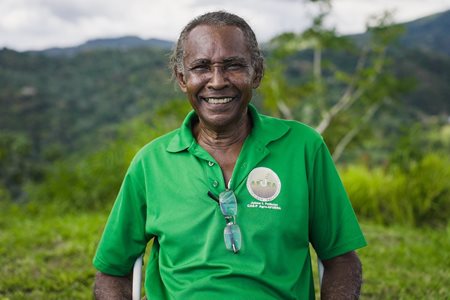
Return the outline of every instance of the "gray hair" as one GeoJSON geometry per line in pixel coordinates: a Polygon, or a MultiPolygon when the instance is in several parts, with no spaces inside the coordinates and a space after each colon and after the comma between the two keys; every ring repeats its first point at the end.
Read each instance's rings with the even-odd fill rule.
{"type": "Polygon", "coordinates": [[[169,65],[175,78],[177,72],[184,72],[184,66],[183,62],[184,56],[184,45],[188,35],[194,28],[201,25],[220,26],[236,26],[243,32],[251,58],[251,64],[257,75],[262,77],[264,72],[264,59],[261,51],[260,51],[256,37],[252,29],[244,19],[234,14],[223,11],[218,11],[214,12],[210,12],[197,17],[187,24],[182,31],[174,48],[170,58],[169,65]]]}

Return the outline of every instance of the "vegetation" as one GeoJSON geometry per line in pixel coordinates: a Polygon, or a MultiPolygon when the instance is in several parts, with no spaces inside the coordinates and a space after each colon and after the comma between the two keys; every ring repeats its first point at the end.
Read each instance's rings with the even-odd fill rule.
{"type": "Polygon", "coordinates": [[[370,224],[363,224],[363,228],[370,246],[359,251],[364,268],[364,281],[362,295],[362,299],[446,299],[450,298],[450,292],[448,288],[450,281],[449,265],[450,227],[446,227],[441,230],[421,229],[412,229],[408,227],[391,226],[387,227],[370,224]]]}
{"type": "MultiPolygon", "coordinates": [[[[450,142],[449,107],[450,49],[442,42],[450,12],[399,27],[388,25],[386,17],[370,29],[370,35],[342,37],[322,26],[327,11],[323,11],[309,30],[301,34],[287,33],[274,39],[267,49],[268,71],[255,103],[265,113],[298,119],[320,129],[339,163],[341,174],[370,245],[359,252],[365,267],[363,299],[448,299],[450,238],[449,216],[450,208],[450,142]],[[427,44],[416,38],[420,36],[435,37],[427,44]],[[442,46],[436,52],[432,47],[436,43],[442,46]]],[[[190,108],[169,82],[166,67],[166,48],[124,46],[116,49],[111,41],[106,48],[96,49],[98,42],[84,48],[59,49],[48,52],[20,53],[6,49],[0,51],[0,279],[0,299],[90,299],[94,270],[90,263],[108,213],[132,157],[144,144],[178,126],[190,108]]],[[[327,10],[330,1],[312,1],[322,3],[327,10]]]]}
{"type": "Polygon", "coordinates": [[[117,138],[117,127],[121,122],[128,121],[146,111],[150,111],[159,104],[177,97],[177,92],[170,82],[166,62],[166,50],[155,48],[138,48],[133,50],[109,49],[84,52],[71,56],[47,56],[41,53],[19,53],[8,49],[0,50],[0,147],[0,165],[5,168],[1,171],[0,184],[7,188],[14,198],[18,199],[22,197],[22,186],[29,181],[36,182],[43,178],[47,166],[76,152],[83,153],[95,151],[117,138]],[[21,146],[19,153],[13,148],[21,146]],[[23,164],[27,164],[25,173],[23,164]]]}
{"type": "Polygon", "coordinates": [[[361,218],[370,219],[381,224],[404,224],[414,226],[447,226],[450,208],[450,161],[448,157],[432,153],[427,155],[415,164],[407,171],[396,168],[390,171],[379,168],[372,169],[359,165],[350,165],[341,173],[356,212],[361,218]]]}
{"type": "MultiPolygon", "coordinates": [[[[8,205],[0,208],[5,213],[0,220],[0,300],[43,299],[92,299],[92,287],[95,271],[91,263],[100,235],[108,214],[106,210],[91,212],[63,213],[58,207],[50,208],[46,205],[39,207],[30,206],[26,208],[8,205]]],[[[450,227],[437,230],[425,229],[414,229],[402,226],[389,227],[363,222],[362,226],[370,246],[360,250],[359,254],[364,265],[364,282],[361,299],[448,299],[450,295],[448,288],[450,284],[450,275],[448,271],[450,258],[450,227]]]]}
{"type": "Polygon", "coordinates": [[[117,131],[118,139],[107,144],[99,150],[83,156],[74,155],[57,162],[47,171],[45,180],[41,183],[29,183],[25,189],[28,196],[28,201],[39,203],[56,203],[61,209],[74,211],[100,209],[108,205],[116,196],[126,170],[135,153],[144,145],[155,138],[178,126],[182,120],[182,116],[186,115],[190,108],[187,101],[174,101],[156,110],[151,116],[153,126],[146,122],[146,117],[136,118],[131,122],[127,123],[117,131]]]}
{"type": "Polygon", "coordinates": [[[0,277],[0,299],[92,299],[91,289],[95,272],[92,266],[91,262],[102,227],[108,214],[99,212],[89,213],[65,214],[55,207],[52,210],[49,206],[27,208],[1,205],[2,217],[0,221],[0,277]]]}
{"type": "MultiPolygon", "coordinates": [[[[321,25],[323,16],[304,34],[283,34],[265,49],[268,59],[267,75],[257,102],[264,112],[274,115],[290,116],[282,112],[290,111],[290,115],[313,126],[320,125],[321,121],[329,119],[324,135],[332,151],[339,150],[339,160],[345,162],[355,161],[360,153],[372,151],[374,145],[367,138],[377,139],[378,163],[385,158],[390,149],[384,150],[400,136],[399,126],[424,121],[429,114],[448,116],[450,110],[448,99],[449,92],[450,62],[444,42],[439,49],[417,38],[417,32],[437,43],[445,40],[445,29],[450,12],[408,24],[403,31],[396,26],[372,27],[372,42],[366,43],[370,35],[342,37],[321,25]],[[336,116],[329,108],[345,98],[345,86],[351,94],[352,109],[343,110],[336,116]],[[404,33],[397,44],[387,43],[400,32],[404,33]],[[361,50],[360,44],[367,46],[361,50]]],[[[126,122],[173,99],[178,99],[180,95],[169,80],[167,66],[168,46],[162,48],[125,45],[127,38],[117,42],[122,47],[114,48],[114,41],[100,41],[89,43],[89,47],[72,48],[65,50],[21,53],[7,49],[0,50],[0,189],[16,200],[27,200],[22,188],[29,182],[40,182],[46,175],[48,166],[77,153],[83,156],[119,139],[118,132],[119,123],[126,122]]],[[[388,25],[386,17],[381,24],[388,25]]]]}
{"type": "MultiPolygon", "coordinates": [[[[313,27],[299,34],[293,33],[285,33],[273,39],[269,46],[271,50],[268,61],[268,70],[261,89],[264,97],[263,104],[272,114],[284,118],[301,120],[314,127],[326,140],[335,161],[340,161],[347,147],[352,145],[364,133],[366,138],[372,134],[385,132],[388,128],[384,126],[374,127],[376,119],[393,113],[400,103],[400,97],[412,88],[412,81],[407,78],[397,78],[393,66],[393,58],[388,50],[404,31],[403,26],[391,24],[391,14],[386,14],[373,20],[367,30],[365,41],[362,46],[358,45],[358,40],[336,35],[335,31],[324,26],[330,7],[329,1],[323,1],[322,12],[315,18],[313,27]],[[294,64],[294,59],[302,64],[294,64]]],[[[404,118],[409,119],[408,114],[403,114],[404,118]]]]}

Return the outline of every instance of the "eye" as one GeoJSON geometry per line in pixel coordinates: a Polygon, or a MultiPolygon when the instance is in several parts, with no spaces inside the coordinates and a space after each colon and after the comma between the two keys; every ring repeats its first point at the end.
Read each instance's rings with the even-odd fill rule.
{"type": "Polygon", "coordinates": [[[191,70],[206,70],[210,68],[206,65],[197,65],[193,67],[192,66],[191,70]]]}
{"type": "Polygon", "coordinates": [[[197,72],[204,72],[209,70],[210,69],[210,65],[208,63],[201,61],[197,63],[192,65],[189,69],[190,71],[197,72]]]}
{"type": "Polygon", "coordinates": [[[238,62],[231,62],[227,64],[226,64],[224,68],[227,70],[234,71],[239,71],[246,68],[247,66],[245,64],[238,62]]]}

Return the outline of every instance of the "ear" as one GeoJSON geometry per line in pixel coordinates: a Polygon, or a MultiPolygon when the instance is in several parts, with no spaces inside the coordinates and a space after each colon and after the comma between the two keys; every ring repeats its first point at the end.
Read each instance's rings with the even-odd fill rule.
{"type": "Polygon", "coordinates": [[[186,81],[186,79],[184,73],[177,70],[175,70],[176,78],[178,84],[181,90],[185,93],[187,92],[186,81]]]}
{"type": "Polygon", "coordinates": [[[261,82],[263,74],[261,73],[263,72],[256,71],[254,75],[254,77],[252,83],[252,88],[254,89],[258,88],[261,82]]]}

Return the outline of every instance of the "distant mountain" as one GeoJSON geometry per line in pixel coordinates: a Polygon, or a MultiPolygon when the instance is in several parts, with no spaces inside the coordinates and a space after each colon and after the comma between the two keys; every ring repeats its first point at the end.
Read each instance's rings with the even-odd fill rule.
{"type": "MultiPolygon", "coordinates": [[[[110,128],[123,121],[134,117],[143,111],[149,111],[159,104],[180,96],[170,81],[170,72],[167,67],[167,56],[174,42],[155,39],[144,39],[134,36],[126,36],[117,38],[95,39],[75,47],[63,48],[53,48],[41,51],[19,52],[7,49],[0,50],[0,128],[16,132],[26,132],[37,142],[49,144],[58,143],[71,148],[78,147],[81,139],[85,139],[86,133],[96,128],[110,128]]],[[[442,13],[405,23],[405,34],[400,41],[400,46],[390,53],[390,57],[394,62],[395,73],[400,77],[412,77],[416,82],[415,90],[405,96],[404,102],[407,107],[412,107],[426,114],[450,114],[450,40],[447,32],[450,27],[450,10],[442,13]]],[[[292,58],[297,60],[292,66],[304,65],[304,60],[301,56],[292,58]]],[[[345,57],[340,56],[333,58],[345,65],[345,57]]],[[[299,72],[287,76],[299,76],[299,72]]]]}
{"type": "MultiPolygon", "coordinates": [[[[407,106],[417,108],[422,112],[433,115],[444,114],[450,115],[450,36],[449,32],[450,28],[450,10],[435,14],[412,21],[400,24],[404,28],[404,32],[397,42],[391,46],[388,52],[391,60],[395,61],[395,73],[402,78],[412,78],[415,82],[415,87],[413,91],[404,97],[404,102],[407,106]]],[[[366,43],[370,38],[369,33],[363,33],[347,36],[361,46],[366,43]]]]}
{"type": "MultiPolygon", "coordinates": [[[[174,42],[154,39],[145,40],[134,36],[124,37],[91,40],[78,46],[65,48],[53,48],[41,51],[18,52],[10,49],[0,49],[0,148],[8,146],[15,158],[10,160],[4,155],[0,155],[0,185],[9,186],[2,178],[2,172],[9,172],[10,178],[14,179],[16,175],[28,173],[39,179],[42,164],[79,151],[91,151],[116,138],[120,131],[118,126],[123,122],[131,122],[136,116],[147,121],[148,113],[157,107],[174,99],[185,99],[170,80],[170,71],[167,67],[167,57],[174,42]]],[[[415,89],[400,99],[406,110],[414,110],[426,115],[450,115],[450,41],[448,31],[450,27],[450,11],[403,24],[406,33],[388,55],[395,73],[400,78],[412,78],[415,82],[415,89]]],[[[296,80],[301,74],[301,68],[310,68],[304,58],[311,53],[300,53],[292,58],[292,72],[287,74],[296,80]]],[[[329,59],[345,65],[352,56],[330,53],[329,59]]],[[[351,36],[361,43],[367,35],[351,36]]],[[[17,182],[18,188],[23,183],[17,182]]]]}
{"type": "MultiPolygon", "coordinates": [[[[450,57],[450,40],[448,31],[450,28],[450,10],[432,15],[409,22],[400,24],[405,27],[405,33],[399,40],[400,45],[409,49],[418,49],[429,52],[439,53],[450,57]]],[[[137,48],[159,48],[165,50],[171,49],[175,45],[173,41],[158,39],[142,39],[136,36],[124,36],[115,38],[102,38],[90,40],[78,46],[61,48],[51,48],[39,51],[28,51],[34,53],[41,53],[49,56],[74,55],[83,52],[104,49],[112,49],[127,50],[137,48]]],[[[349,36],[360,43],[364,43],[368,38],[367,33],[362,33],[349,36]]]]}
{"type": "Polygon", "coordinates": [[[110,49],[127,50],[138,48],[157,48],[165,50],[171,49],[174,43],[170,41],[158,39],[142,39],[138,37],[134,36],[123,36],[125,37],[111,38],[106,38],[90,40],[78,46],[73,47],[59,48],[52,48],[40,51],[30,51],[41,53],[50,56],[72,56],[80,53],[89,51],[110,49]]]}
{"type": "MultiPolygon", "coordinates": [[[[450,56],[450,36],[449,32],[450,26],[450,10],[435,14],[405,23],[397,24],[404,27],[405,31],[401,38],[399,39],[398,44],[401,47],[405,49],[412,49],[442,54],[446,56],[450,56]]],[[[348,36],[360,45],[366,43],[369,39],[368,33],[361,33],[348,36]]]]}
{"type": "Polygon", "coordinates": [[[450,57],[450,10],[436,14],[403,24],[405,27],[405,34],[400,39],[400,44],[406,48],[412,48],[422,50],[427,52],[431,52],[443,54],[450,57]]]}
{"type": "Polygon", "coordinates": [[[450,115],[450,10],[436,14],[403,24],[405,31],[404,35],[399,39],[399,46],[392,54],[395,60],[397,73],[399,76],[412,77],[416,80],[416,85],[414,91],[406,96],[405,102],[423,112],[434,115],[441,114],[450,115]]]}

